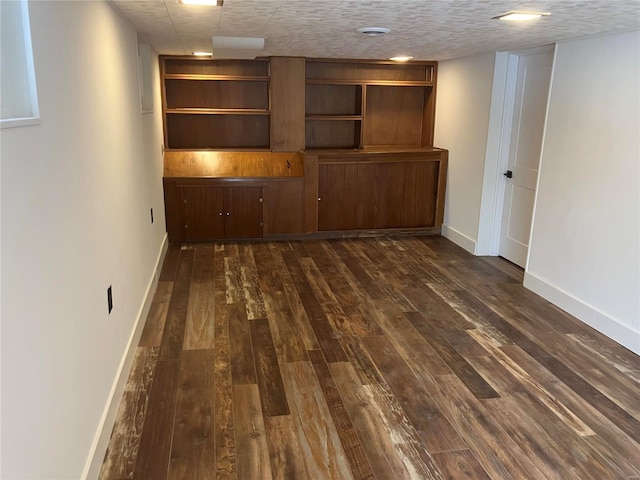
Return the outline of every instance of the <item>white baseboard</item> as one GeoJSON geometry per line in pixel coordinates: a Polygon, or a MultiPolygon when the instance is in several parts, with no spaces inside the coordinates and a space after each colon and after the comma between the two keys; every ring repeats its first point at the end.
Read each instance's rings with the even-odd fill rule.
{"type": "Polygon", "coordinates": [[[120,403],[122,399],[136,351],[153,299],[166,253],[168,249],[168,238],[166,233],[163,239],[154,270],[148,285],[143,302],[139,311],[123,356],[120,363],[114,383],[112,387],[106,407],[104,411],[82,475],[82,479],[97,479],[100,472],[120,403]]]}
{"type": "Polygon", "coordinates": [[[470,253],[475,254],[476,245],[476,241],[465,235],[453,228],[443,223],[441,230],[441,234],[470,253]]]}
{"type": "Polygon", "coordinates": [[[525,272],[524,279],[524,286],[577,318],[633,352],[640,355],[640,332],[624,324],[592,306],[529,272],[525,272]]]}

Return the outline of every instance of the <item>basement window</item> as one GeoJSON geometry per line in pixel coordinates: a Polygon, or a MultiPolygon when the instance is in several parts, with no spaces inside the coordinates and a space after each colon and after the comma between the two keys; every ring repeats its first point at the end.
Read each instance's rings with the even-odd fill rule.
{"type": "Polygon", "coordinates": [[[27,0],[18,1],[0,1],[0,62],[0,124],[2,128],[39,123],[39,115],[29,19],[28,4],[27,0]]]}

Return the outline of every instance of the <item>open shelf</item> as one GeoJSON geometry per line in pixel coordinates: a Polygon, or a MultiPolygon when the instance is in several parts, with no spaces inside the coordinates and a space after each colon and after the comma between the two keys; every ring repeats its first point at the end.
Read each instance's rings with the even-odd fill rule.
{"type": "Polygon", "coordinates": [[[314,115],[344,115],[359,116],[362,112],[362,85],[324,84],[307,84],[305,88],[305,112],[307,117],[314,115]]]}
{"type": "Polygon", "coordinates": [[[361,128],[361,120],[325,120],[307,119],[305,131],[305,147],[309,149],[355,149],[360,148],[361,128]]]}
{"type": "Polygon", "coordinates": [[[306,69],[307,83],[318,83],[324,81],[332,81],[365,83],[376,82],[413,82],[426,83],[435,81],[436,62],[416,62],[401,64],[393,62],[378,61],[366,62],[349,62],[329,60],[314,60],[307,60],[306,69]]]}
{"type": "Polygon", "coordinates": [[[272,58],[256,60],[204,60],[181,57],[162,57],[163,112],[165,117],[165,144],[168,149],[243,149],[270,148],[282,151],[286,150],[313,149],[415,148],[433,145],[437,62],[412,62],[401,64],[388,61],[272,58]]]}
{"type": "Polygon", "coordinates": [[[243,80],[239,81],[219,80],[193,80],[171,79],[164,79],[166,105],[167,109],[186,108],[241,109],[256,109],[269,110],[269,81],[256,82],[243,80]]]}
{"type": "Polygon", "coordinates": [[[424,111],[425,87],[407,86],[367,86],[366,104],[367,120],[364,127],[363,138],[363,146],[386,146],[391,145],[420,147],[421,143],[424,111]]]}
{"type": "Polygon", "coordinates": [[[226,114],[222,115],[198,114],[186,115],[167,112],[166,117],[166,123],[167,139],[166,144],[168,149],[208,149],[231,148],[269,148],[269,115],[261,115],[226,114]]]}
{"type": "Polygon", "coordinates": [[[164,57],[164,76],[170,75],[211,75],[249,77],[269,77],[269,65],[268,60],[218,60],[196,59],[193,57],[164,57]]]}
{"type": "Polygon", "coordinates": [[[168,149],[213,149],[270,148],[270,89],[269,62],[265,60],[203,60],[179,57],[162,57],[163,100],[165,120],[165,144],[168,149]]]}
{"type": "Polygon", "coordinates": [[[306,61],[305,82],[306,147],[315,149],[332,148],[400,147],[411,148],[433,145],[434,94],[437,63],[433,62],[421,62],[402,64],[379,61],[348,62],[339,60],[312,59],[306,61]]]}

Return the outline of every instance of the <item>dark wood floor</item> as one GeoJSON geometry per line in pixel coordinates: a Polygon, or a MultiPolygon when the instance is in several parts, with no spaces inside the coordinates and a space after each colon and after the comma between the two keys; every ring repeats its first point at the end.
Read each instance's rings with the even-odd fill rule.
{"type": "Polygon", "coordinates": [[[521,287],[522,271],[502,259],[473,257],[443,238],[436,236],[272,243],[200,245],[169,250],[101,472],[102,479],[146,478],[153,479],[273,478],[302,479],[621,479],[640,478],[640,358],[521,287]]]}

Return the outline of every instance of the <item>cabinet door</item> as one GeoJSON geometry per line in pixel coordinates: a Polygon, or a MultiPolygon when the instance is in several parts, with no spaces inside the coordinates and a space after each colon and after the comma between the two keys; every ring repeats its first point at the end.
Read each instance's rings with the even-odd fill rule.
{"type": "Polygon", "coordinates": [[[409,161],[405,162],[320,164],[318,168],[318,190],[319,194],[318,209],[318,231],[396,228],[418,228],[435,226],[435,212],[438,174],[438,162],[409,161]]]}
{"type": "Polygon", "coordinates": [[[297,180],[270,181],[264,190],[264,235],[270,235],[302,233],[304,230],[304,180],[301,178],[297,180]]]}
{"type": "Polygon", "coordinates": [[[438,162],[399,162],[387,164],[386,175],[387,179],[386,186],[384,211],[386,210],[385,228],[397,228],[402,227],[407,228],[430,227],[435,226],[435,213],[438,172],[438,162]]]}
{"type": "Polygon", "coordinates": [[[263,235],[263,216],[262,187],[232,187],[225,188],[224,203],[225,238],[261,238],[263,235]]]}
{"type": "Polygon", "coordinates": [[[225,230],[223,211],[223,205],[224,197],[222,188],[208,187],[182,187],[182,195],[184,206],[184,240],[188,242],[201,241],[207,241],[224,238],[225,230]]]}
{"type": "Polygon", "coordinates": [[[385,179],[380,179],[380,170],[377,164],[369,163],[338,163],[334,164],[319,164],[318,169],[318,191],[320,200],[318,200],[318,230],[341,230],[383,228],[382,214],[379,210],[380,200],[380,182],[385,179]]]}

